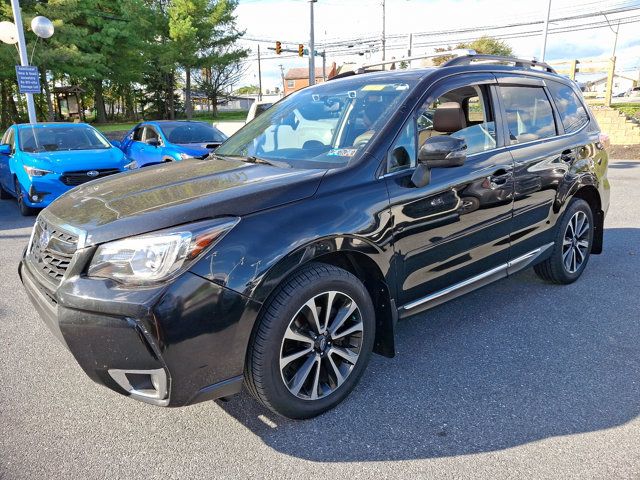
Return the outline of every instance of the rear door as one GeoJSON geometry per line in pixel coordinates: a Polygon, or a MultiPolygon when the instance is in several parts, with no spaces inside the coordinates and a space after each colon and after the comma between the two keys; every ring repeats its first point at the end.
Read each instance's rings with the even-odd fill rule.
{"type": "Polygon", "coordinates": [[[554,239],[555,214],[554,209],[559,187],[571,163],[576,159],[576,145],[568,141],[544,79],[519,75],[497,75],[499,96],[504,122],[504,135],[509,144],[508,149],[513,157],[515,182],[513,222],[513,232],[511,236],[511,261],[531,255],[535,256],[543,250],[550,247],[554,239]]]}
{"type": "Polygon", "coordinates": [[[389,154],[386,179],[393,218],[394,246],[398,288],[397,296],[402,314],[409,314],[445,299],[447,291],[506,275],[506,265],[509,258],[513,187],[513,160],[508,151],[502,147],[504,142],[502,128],[497,128],[496,81],[492,74],[467,74],[443,80],[431,88],[425,99],[399,135],[389,154]],[[431,179],[427,185],[419,188],[412,184],[411,175],[415,169],[417,146],[433,135],[449,135],[466,139],[468,146],[468,155],[463,167],[431,169],[431,179]],[[444,117],[438,109],[450,110],[444,117]]]}

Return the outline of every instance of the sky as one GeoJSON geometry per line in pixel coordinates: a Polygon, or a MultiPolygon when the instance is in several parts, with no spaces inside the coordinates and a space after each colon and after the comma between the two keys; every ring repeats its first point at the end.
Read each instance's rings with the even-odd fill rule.
{"type": "MultiPolygon", "coordinates": [[[[489,34],[504,34],[528,31],[536,36],[506,39],[517,55],[524,58],[540,57],[543,36],[533,31],[542,29],[541,25],[523,25],[506,29],[482,31],[477,28],[544,20],[548,0],[386,0],[386,12],[387,58],[406,55],[409,33],[414,33],[413,55],[432,53],[435,46],[455,45],[456,40],[475,38],[485,32],[489,34]],[[442,32],[453,29],[469,28],[468,32],[451,35],[442,32]],[[418,43],[430,43],[423,46],[418,43]]],[[[550,29],[580,24],[605,23],[602,29],[589,24],[580,32],[550,33],[547,40],[546,61],[580,58],[609,57],[612,52],[615,35],[600,12],[636,6],[637,10],[608,14],[607,19],[615,30],[618,19],[635,22],[620,25],[616,53],[619,70],[637,79],[640,63],[640,1],[608,0],[552,0],[550,29]],[[562,21],[552,20],[598,12],[596,17],[562,21]]],[[[261,49],[263,90],[281,86],[280,63],[284,69],[308,66],[308,58],[278,56],[268,48],[274,48],[276,39],[281,41],[284,48],[297,49],[298,42],[308,47],[310,24],[310,8],[308,0],[240,0],[236,13],[238,27],[245,32],[244,46],[252,50],[242,82],[234,87],[259,83],[256,56],[258,44],[261,49]]],[[[338,65],[347,62],[365,63],[382,58],[379,47],[371,47],[369,42],[382,36],[382,0],[318,0],[314,7],[316,49],[324,45],[335,48],[336,42],[350,40],[351,47],[343,47],[344,56],[327,56],[328,65],[334,60],[338,65]],[[346,53],[358,50],[364,52],[363,56],[346,53]]],[[[316,67],[321,66],[322,58],[316,57],[316,67]]]]}

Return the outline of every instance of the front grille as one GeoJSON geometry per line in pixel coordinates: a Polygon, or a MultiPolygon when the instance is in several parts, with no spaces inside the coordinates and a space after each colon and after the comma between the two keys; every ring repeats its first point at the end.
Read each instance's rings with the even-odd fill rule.
{"type": "Polygon", "coordinates": [[[60,180],[66,185],[71,186],[75,186],[83,184],[89,181],[93,180],[117,173],[121,170],[115,169],[98,169],[96,170],[89,170],[65,172],[61,175],[60,180]]]}
{"type": "Polygon", "coordinates": [[[60,283],[70,264],[77,248],[78,240],[77,236],[64,231],[44,222],[45,221],[39,220],[34,227],[34,231],[31,245],[30,254],[31,262],[38,271],[56,284],[60,283]]]}

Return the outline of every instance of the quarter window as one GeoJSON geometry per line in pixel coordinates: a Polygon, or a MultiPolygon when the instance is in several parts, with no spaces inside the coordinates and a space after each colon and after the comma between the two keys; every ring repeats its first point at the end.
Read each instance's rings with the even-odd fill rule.
{"type": "Polygon", "coordinates": [[[572,133],[580,129],[589,122],[589,118],[584,106],[572,88],[569,86],[555,82],[549,81],[548,86],[563,124],[565,133],[572,133]]]}
{"type": "Polygon", "coordinates": [[[498,89],[504,106],[509,131],[511,144],[517,144],[555,136],[557,133],[551,105],[543,89],[539,87],[503,86],[498,89]]]}

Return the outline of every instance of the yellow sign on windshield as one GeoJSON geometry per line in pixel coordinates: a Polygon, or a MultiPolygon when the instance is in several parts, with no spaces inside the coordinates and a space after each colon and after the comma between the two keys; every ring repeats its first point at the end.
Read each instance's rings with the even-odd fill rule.
{"type": "Polygon", "coordinates": [[[366,85],[361,89],[364,91],[378,91],[382,90],[387,86],[384,84],[381,85],[377,84],[369,84],[371,85],[366,85]]]}

